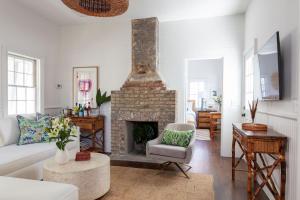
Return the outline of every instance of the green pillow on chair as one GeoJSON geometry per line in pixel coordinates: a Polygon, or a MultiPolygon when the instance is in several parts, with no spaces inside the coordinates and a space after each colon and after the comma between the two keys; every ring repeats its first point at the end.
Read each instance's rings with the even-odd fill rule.
{"type": "Polygon", "coordinates": [[[189,144],[192,138],[193,134],[193,130],[183,131],[179,131],[169,130],[165,129],[163,133],[163,137],[161,143],[162,144],[177,146],[186,147],[184,148],[188,147],[189,144]]]}

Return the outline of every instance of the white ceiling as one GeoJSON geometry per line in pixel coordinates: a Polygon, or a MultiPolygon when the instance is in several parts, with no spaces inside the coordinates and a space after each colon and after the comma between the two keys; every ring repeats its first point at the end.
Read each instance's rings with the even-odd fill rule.
{"type": "MultiPolygon", "coordinates": [[[[251,0],[130,0],[129,10],[123,15],[113,18],[113,20],[125,20],[137,18],[152,17],[156,16],[161,21],[171,21],[189,19],[203,18],[239,14],[245,12],[251,0]]],[[[68,8],[59,0],[16,0],[39,14],[60,25],[76,24],[83,23],[95,22],[103,20],[109,20],[111,19],[106,19],[86,16],[78,13],[68,8]]]]}

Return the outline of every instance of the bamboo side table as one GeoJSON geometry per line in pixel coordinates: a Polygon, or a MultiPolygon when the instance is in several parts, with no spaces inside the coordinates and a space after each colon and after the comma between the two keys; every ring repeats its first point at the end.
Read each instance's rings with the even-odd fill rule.
{"type": "Polygon", "coordinates": [[[255,200],[257,196],[262,190],[265,187],[267,187],[276,200],[285,200],[286,169],[285,151],[287,143],[287,137],[273,130],[263,131],[247,131],[242,129],[242,124],[233,124],[232,156],[232,180],[235,181],[235,171],[246,171],[237,169],[237,167],[244,156],[246,157],[248,169],[247,171],[248,175],[247,189],[248,195],[248,200],[255,200]],[[280,191],[277,190],[275,183],[272,177],[273,172],[279,166],[281,171],[280,184],[280,191]],[[236,163],[235,156],[235,150],[236,142],[243,152],[236,163]],[[256,189],[254,186],[254,182],[256,179],[258,175],[262,181],[256,189]],[[273,160],[272,164],[268,164],[265,159],[267,157],[273,160]],[[259,160],[261,161],[262,165],[259,165],[259,160]]]}

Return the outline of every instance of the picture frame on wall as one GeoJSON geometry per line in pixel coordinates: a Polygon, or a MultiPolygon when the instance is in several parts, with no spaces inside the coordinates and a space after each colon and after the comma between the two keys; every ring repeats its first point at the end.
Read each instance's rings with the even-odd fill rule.
{"type": "Polygon", "coordinates": [[[96,97],[97,89],[99,88],[98,79],[98,66],[88,66],[86,67],[73,67],[73,106],[77,103],[83,105],[88,105],[89,101],[92,108],[97,108],[96,97]]]}

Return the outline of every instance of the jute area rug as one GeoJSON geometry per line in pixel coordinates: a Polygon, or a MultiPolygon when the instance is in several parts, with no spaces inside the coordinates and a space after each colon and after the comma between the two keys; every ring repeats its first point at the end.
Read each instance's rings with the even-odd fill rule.
{"type": "Polygon", "coordinates": [[[190,179],[185,178],[181,173],[173,171],[159,170],[146,169],[123,167],[111,166],[111,190],[100,200],[214,200],[213,181],[213,177],[209,175],[192,173],[189,173],[190,179]]]}

